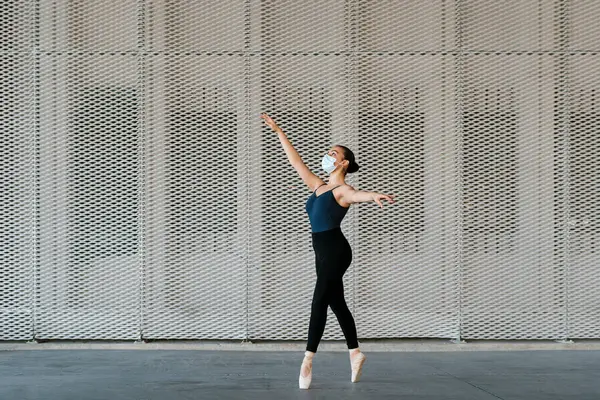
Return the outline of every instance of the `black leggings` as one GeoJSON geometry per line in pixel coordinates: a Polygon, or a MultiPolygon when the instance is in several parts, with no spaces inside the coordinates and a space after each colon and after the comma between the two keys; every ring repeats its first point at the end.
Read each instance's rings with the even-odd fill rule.
{"type": "Polygon", "coordinates": [[[322,337],[325,328],[328,309],[329,305],[337,318],[345,337],[348,349],[358,348],[357,333],[354,319],[346,304],[344,296],[343,276],[352,261],[352,249],[339,227],[328,231],[312,233],[313,247],[315,251],[317,279],[312,302],[311,313],[306,351],[316,352],[318,345],[322,337]]]}

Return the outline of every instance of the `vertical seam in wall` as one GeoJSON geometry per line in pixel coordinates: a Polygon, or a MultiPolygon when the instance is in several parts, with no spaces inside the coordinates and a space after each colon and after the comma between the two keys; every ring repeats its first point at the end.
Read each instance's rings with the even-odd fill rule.
{"type": "Polygon", "coordinates": [[[537,22],[538,26],[537,33],[537,71],[537,134],[536,165],[537,172],[536,181],[536,205],[535,209],[536,215],[536,225],[537,229],[536,236],[536,252],[535,250],[536,259],[535,263],[537,271],[539,277],[537,286],[538,294],[543,290],[542,279],[542,263],[540,254],[541,236],[543,235],[542,220],[541,215],[543,208],[541,193],[543,189],[543,175],[542,170],[543,156],[541,143],[543,139],[541,127],[542,125],[542,114],[543,110],[542,103],[543,88],[541,83],[543,76],[543,62],[544,62],[542,50],[543,46],[542,38],[543,32],[542,28],[543,22],[542,14],[543,10],[541,0],[538,0],[538,6],[537,11],[538,15],[537,22]]]}
{"type": "MultiPolygon", "coordinates": [[[[446,242],[447,234],[446,223],[447,225],[445,208],[446,198],[446,173],[445,156],[446,152],[445,148],[446,137],[445,133],[446,127],[446,81],[447,77],[446,72],[446,47],[445,43],[446,29],[446,5],[445,0],[441,0],[441,38],[440,42],[441,68],[440,72],[441,80],[441,130],[440,128],[441,152],[442,158],[437,160],[441,166],[441,186],[440,191],[442,199],[441,202],[442,208],[441,215],[442,223],[441,221],[442,231],[441,235],[442,243],[442,252],[441,256],[442,278],[445,274],[445,268],[447,264],[446,253],[446,242]]],[[[445,292],[447,288],[441,289],[445,292]]]]}
{"type": "Polygon", "coordinates": [[[36,318],[37,308],[37,281],[39,272],[40,254],[40,234],[39,205],[40,193],[39,182],[40,154],[39,141],[40,137],[39,132],[39,92],[38,88],[39,76],[39,67],[38,63],[39,49],[38,39],[39,25],[39,0],[32,0],[31,4],[33,8],[32,13],[32,50],[31,50],[33,66],[33,142],[34,146],[33,165],[33,226],[33,267],[31,283],[31,296],[32,306],[31,311],[32,315],[31,326],[32,340],[35,340],[36,336],[37,322],[36,318]]]}
{"type": "Polygon", "coordinates": [[[246,272],[246,286],[245,333],[245,339],[249,341],[250,335],[249,323],[250,305],[250,215],[251,211],[250,200],[250,161],[251,141],[250,128],[251,108],[250,103],[251,99],[250,94],[250,38],[251,34],[250,27],[251,18],[250,11],[250,0],[245,0],[245,30],[244,35],[245,39],[244,48],[244,91],[246,111],[245,146],[245,178],[245,206],[246,210],[245,221],[245,252],[244,257],[246,272]]]}
{"type": "Polygon", "coordinates": [[[566,298],[564,323],[565,335],[568,339],[570,335],[569,326],[569,303],[570,243],[570,184],[570,115],[571,111],[570,104],[570,34],[570,17],[569,19],[570,4],[570,0],[561,0],[561,6],[560,29],[563,33],[560,37],[561,45],[561,64],[560,77],[564,82],[564,90],[562,94],[564,123],[562,127],[564,130],[564,180],[565,195],[563,200],[565,209],[564,223],[566,223],[564,229],[565,235],[563,261],[564,259],[565,299],[566,298]]]}
{"type": "Polygon", "coordinates": [[[457,204],[455,204],[457,215],[455,231],[457,236],[456,247],[457,256],[458,288],[458,339],[459,343],[463,336],[463,288],[463,243],[462,239],[463,231],[463,194],[462,190],[463,156],[462,142],[463,126],[463,78],[463,31],[462,0],[457,0],[455,9],[457,44],[458,49],[457,58],[456,79],[456,97],[455,106],[457,110],[456,115],[455,146],[455,168],[457,188],[456,197],[457,204]]]}
{"type": "Polygon", "coordinates": [[[146,120],[145,109],[146,105],[145,86],[146,79],[145,68],[145,0],[138,0],[137,5],[137,9],[138,27],[137,31],[138,39],[137,41],[138,79],[138,144],[138,215],[139,221],[138,226],[139,264],[138,291],[138,340],[143,340],[143,317],[145,269],[145,237],[146,209],[145,205],[146,171],[145,144],[146,135],[145,124],[146,120]]]}

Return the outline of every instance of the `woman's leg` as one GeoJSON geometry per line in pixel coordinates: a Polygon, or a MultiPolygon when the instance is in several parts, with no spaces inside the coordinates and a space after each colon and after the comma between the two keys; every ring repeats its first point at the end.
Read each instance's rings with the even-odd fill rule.
{"type": "Polygon", "coordinates": [[[323,335],[326,323],[328,305],[328,288],[327,279],[318,275],[315,287],[311,308],[311,312],[308,335],[306,350],[311,352],[316,353],[320,341],[323,335]]]}
{"type": "Polygon", "coordinates": [[[357,331],[354,319],[350,311],[347,306],[344,295],[343,279],[339,278],[339,279],[331,283],[328,288],[330,296],[329,299],[329,305],[336,316],[340,325],[346,340],[348,349],[354,349],[358,348],[357,331]]]}

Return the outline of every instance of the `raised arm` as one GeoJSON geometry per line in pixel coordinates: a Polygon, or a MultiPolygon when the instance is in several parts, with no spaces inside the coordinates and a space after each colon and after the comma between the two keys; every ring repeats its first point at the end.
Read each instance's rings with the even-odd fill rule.
{"type": "Polygon", "coordinates": [[[265,113],[264,112],[261,116],[266,124],[274,130],[277,134],[287,156],[289,161],[306,185],[312,190],[324,182],[307,167],[299,154],[288,139],[285,134],[272,118],[265,113]]]}

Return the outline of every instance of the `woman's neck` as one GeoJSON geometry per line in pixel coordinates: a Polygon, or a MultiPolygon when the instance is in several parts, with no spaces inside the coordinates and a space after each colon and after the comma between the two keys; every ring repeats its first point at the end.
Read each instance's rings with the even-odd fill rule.
{"type": "Polygon", "coordinates": [[[340,170],[340,172],[334,171],[334,173],[330,176],[328,181],[328,185],[341,185],[345,184],[344,176],[340,170]]]}

